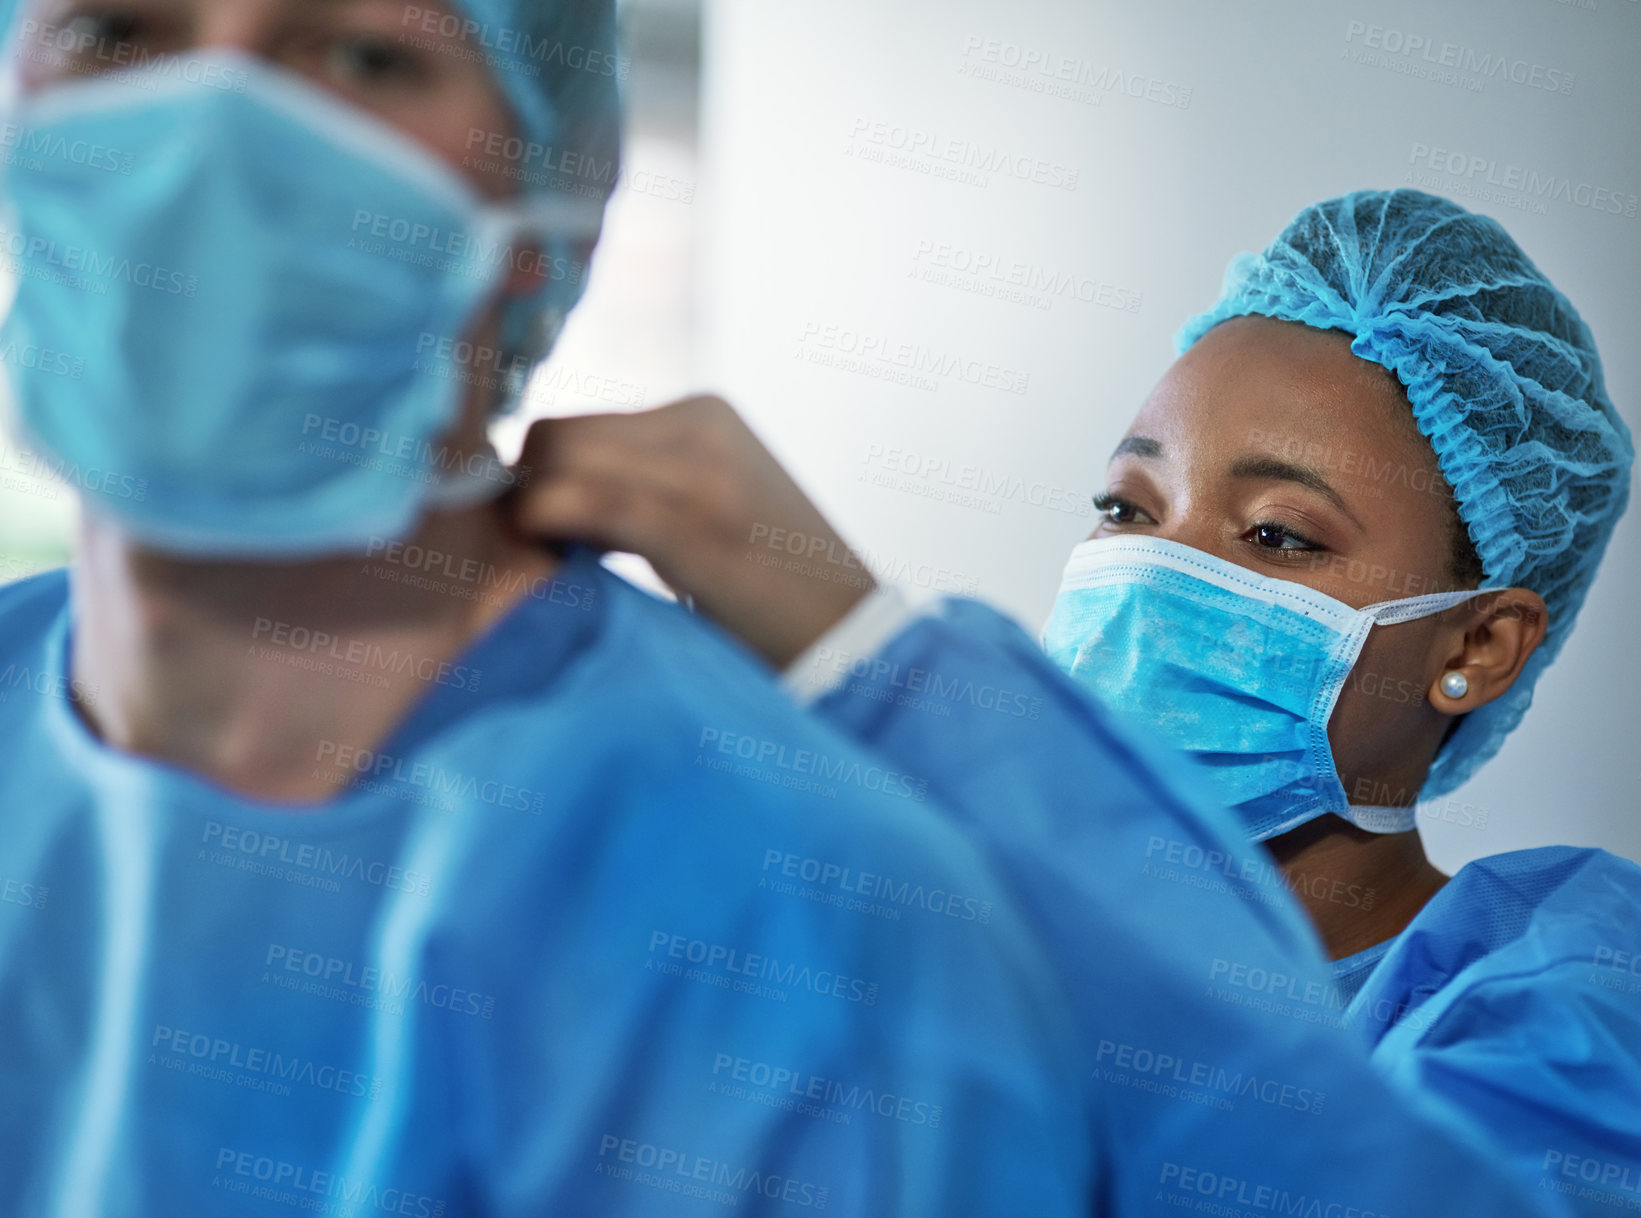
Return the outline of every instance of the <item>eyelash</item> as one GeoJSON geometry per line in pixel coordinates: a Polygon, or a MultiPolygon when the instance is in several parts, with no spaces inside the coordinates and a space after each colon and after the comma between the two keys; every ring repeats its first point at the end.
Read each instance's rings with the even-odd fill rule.
{"type": "MultiPolygon", "coordinates": [[[[330,49],[332,53],[343,57],[380,55],[384,51],[380,64],[381,72],[371,74],[378,80],[415,81],[426,75],[426,65],[419,56],[408,54],[391,41],[374,35],[360,34],[341,38],[330,49]]],[[[352,66],[360,66],[356,60],[352,66]]]]}
{"type": "MultiPolygon", "coordinates": [[[[332,65],[374,82],[417,82],[427,75],[426,57],[409,51],[387,35],[374,32],[342,32],[327,39],[322,46],[332,65]]],[[[108,2],[87,2],[63,16],[62,27],[92,36],[96,46],[136,44],[151,40],[159,31],[151,15],[134,6],[108,2]]]]}
{"type": "Polygon", "coordinates": [[[89,33],[94,39],[97,47],[135,43],[143,32],[144,15],[111,5],[88,5],[79,11],[68,14],[60,27],[82,36],[89,33]]]}
{"type": "MultiPolygon", "coordinates": [[[[1325,547],[1287,526],[1273,520],[1261,520],[1253,523],[1248,530],[1248,534],[1257,534],[1265,530],[1273,530],[1300,544],[1292,547],[1256,545],[1262,550],[1275,554],[1287,553],[1292,554],[1322,551],[1325,547]]],[[[1115,507],[1125,507],[1137,512],[1142,511],[1132,502],[1108,493],[1094,495],[1092,502],[1096,512],[1106,516],[1108,523],[1121,527],[1129,523],[1110,519],[1108,513],[1115,507]]]]}

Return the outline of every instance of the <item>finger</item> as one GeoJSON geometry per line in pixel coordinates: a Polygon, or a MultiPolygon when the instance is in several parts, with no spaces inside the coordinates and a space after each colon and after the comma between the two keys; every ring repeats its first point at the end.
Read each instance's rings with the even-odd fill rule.
{"type": "Polygon", "coordinates": [[[535,420],[527,432],[520,461],[531,464],[546,464],[554,461],[554,450],[607,440],[636,448],[669,449],[711,429],[748,431],[733,408],[720,397],[696,394],[646,411],[612,412],[535,420]]]}

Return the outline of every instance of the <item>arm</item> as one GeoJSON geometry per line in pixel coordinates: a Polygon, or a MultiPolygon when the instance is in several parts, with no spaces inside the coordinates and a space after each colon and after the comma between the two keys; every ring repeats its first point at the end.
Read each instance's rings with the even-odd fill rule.
{"type": "MultiPolygon", "coordinates": [[[[1451,1119],[1474,1125],[1525,1183],[1567,1198],[1576,1213],[1594,1218],[1635,1209],[1641,1202],[1641,1041],[1641,986],[1631,992],[1635,979],[1602,968],[1588,954],[1553,965],[1458,985],[1385,1034],[1371,1054],[1381,1074],[1439,1104],[1451,1119]]],[[[1601,927],[1590,940],[1605,943],[1609,927],[1601,927]]]]}
{"type": "MultiPolygon", "coordinates": [[[[754,494],[715,485],[734,476],[735,444],[709,443],[703,469],[674,468],[655,444],[623,463],[615,434],[645,427],[643,415],[619,421],[565,420],[536,432],[532,453],[572,490],[542,499],[527,526],[639,552],[708,613],[779,667],[798,659],[787,683],[809,685],[815,714],[917,780],[993,861],[1058,967],[1079,1026],[1078,1084],[1112,1136],[1100,1152],[1108,1173],[1106,1213],[1157,1214],[1211,1199],[1245,1209],[1317,1202],[1320,1214],[1558,1213],[1556,1199],[1523,1193],[1468,1129],[1442,1126],[1419,1102],[1394,1093],[1369,1070],[1358,1042],[1340,1030],[1344,1002],[1329,982],[1313,934],[1265,853],[1244,843],[1230,818],[1200,791],[1179,757],[1125,731],[1052,666],[1019,627],[978,603],[948,599],[908,618],[890,597],[835,597],[805,610],[802,584],[777,568],[741,571],[757,526],[819,530],[825,521],[787,510],[798,491],[789,483],[766,509],[754,494]],[[597,457],[572,474],[576,449],[597,457]],[[847,617],[840,636],[821,637],[847,617]],[[595,519],[602,503],[615,523],[595,519]]],[[[785,474],[759,446],[749,486],[785,474]]],[[[720,402],[706,409],[713,429],[727,425],[720,402]]],[[[673,436],[670,452],[689,451],[673,436]]]]}
{"type": "Polygon", "coordinates": [[[773,666],[782,668],[848,613],[876,584],[870,573],[727,402],[715,397],[697,397],[647,412],[540,420],[528,432],[519,466],[529,488],[512,496],[513,524],[527,538],[576,541],[643,556],[678,593],[773,666]]]}

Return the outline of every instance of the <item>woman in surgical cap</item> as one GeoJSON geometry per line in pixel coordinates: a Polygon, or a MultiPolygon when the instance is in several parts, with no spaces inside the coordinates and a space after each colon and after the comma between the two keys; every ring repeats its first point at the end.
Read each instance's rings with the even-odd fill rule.
{"type": "Polygon", "coordinates": [[[519,508],[523,525],[543,535],[579,535],[645,554],[667,578],[779,668],[816,712],[918,769],[964,778],[1000,766],[1012,780],[985,788],[1019,817],[1030,800],[1092,801],[1098,789],[1065,781],[1070,759],[1015,742],[1007,759],[992,758],[994,729],[1008,718],[924,713],[942,674],[967,673],[1029,706],[1064,677],[1120,712],[1146,744],[1161,740],[1194,756],[1199,787],[1269,849],[1275,883],[1243,866],[1233,874],[1158,844],[1159,875],[1297,895],[1335,964],[1333,1002],[1382,1070],[1496,1144],[1531,1184],[1593,1215],[1641,1198],[1641,868],[1600,850],[1554,847],[1481,858],[1449,878],[1427,860],[1416,827],[1416,806],[1448,796],[1498,750],[1571,630],[1628,494],[1632,439],[1608,397],[1590,328],[1498,223],[1429,194],[1363,191],[1305,208],[1263,252],[1233,261],[1219,303],[1182,330],[1179,357],[1149,396],[1111,459],[1095,532],[1074,550],[1042,643],[1059,674],[1048,674],[998,615],[959,599],[911,610],[896,596],[746,560],[773,528],[847,550],[724,404],[700,399],[645,416],[543,422],[526,457],[547,473],[519,508]]]}

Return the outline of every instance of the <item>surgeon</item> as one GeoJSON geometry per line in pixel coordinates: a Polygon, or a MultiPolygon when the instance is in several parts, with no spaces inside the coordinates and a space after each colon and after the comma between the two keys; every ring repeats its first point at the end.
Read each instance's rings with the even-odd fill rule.
{"type": "Polygon", "coordinates": [[[5,322],[17,424],[86,509],[76,566],[0,594],[0,808],[0,1085],[0,1193],[11,1212],[54,1215],[339,1212],[450,1214],[832,1212],[885,1215],[1148,1214],[1207,1204],[1357,1213],[1559,1213],[1554,1199],[1521,1194],[1466,1131],[1449,1132],[1374,1078],[1323,1007],[1319,958],[1292,908],[1205,890],[1195,914],[1223,928],[1212,943],[1133,916],[1132,891],[1145,852],[1244,865],[1229,822],[1159,776],[1160,755],[1120,734],[1069,684],[1036,709],[1046,733],[1094,739],[1108,818],[1086,818],[1073,858],[1053,875],[1065,822],[1026,808],[1006,835],[938,807],[951,776],[908,768],[796,709],[751,657],[707,625],[614,579],[584,550],[553,556],[513,539],[495,496],[524,480],[488,450],[484,423],[511,400],[580,292],[615,162],[615,54],[608,6],[177,0],[27,6],[12,33],[19,78],[3,185],[16,296],[5,322]],[[1060,900],[1075,903],[1080,941],[1058,936],[1060,900]],[[1105,851],[1112,876],[1080,866],[1105,851]]]}
{"type": "MultiPolygon", "coordinates": [[[[1073,554],[1043,640],[1052,664],[1149,738],[1193,755],[1197,784],[1269,850],[1269,870],[1216,864],[1167,842],[1146,843],[1157,884],[1131,894],[1147,916],[1169,924],[1202,885],[1229,884],[1260,900],[1274,887],[1299,898],[1334,964],[1325,1006],[1364,1041],[1378,1070],[1490,1142],[1523,1181],[1594,1216],[1641,1202],[1641,868],[1600,850],[1555,847],[1482,858],[1448,878],[1426,859],[1415,824],[1420,802],[1439,804],[1495,752],[1526,711],[1535,682],[1565,642],[1628,495],[1632,439],[1608,397],[1594,340],[1578,313],[1496,222],[1429,194],[1363,191],[1305,208],[1263,253],[1234,260],[1219,304],[1183,329],[1180,353],[1113,454],[1096,530],[1073,554]]],[[[1031,795],[1102,818],[1108,791],[1087,741],[1029,729],[1014,713],[1061,688],[1019,632],[979,604],[953,598],[914,609],[888,588],[864,595],[861,564],[724,404],[697,400],[641,416],[542,421],[527,451],[546,471],[516,505],[521,528],[634,550],[777,667],[816,714],[907,765],[950,776],[941,794],[984,824],[1019,818],[1031,795]],[[757,562],[761,548],[792,552],[791,541],[861,575],[849,583],[810,577],[816,563],[757,562]]],[[[1199,923],[1178,932],[1215,942],[1221,927],[1199,923]]]]}
{"type": "Polygon", "coordinates": [[[721,1214],[1087,1214],[1103,1184],[1099,1142],[1074,1091],[1063,994],[1001,879],[931,806],[922,783],[798,712],[746,657],[712,630],[612,577],[585,551],[559,560],[510,542],[493,500],[512,481],[483,436],[580,294],[618,154],[612,4],[264,0],[44,0],[5,14],[13,93],[3,126],[3,248],[13,296],[0,337],[14,418],[34,463],[70,484],[84,513],[74,566],[0,591],[0,1212],[22,1216],[721,1214]],[[863,872],[935,898],[864,912],[827,899],[863,872]]]}
{"type": "MultiPolygon", "coordinates": [[[[1512,1193],[1469,1138],[1445,1135],[1372,1081],[1357,1058],[1299,1023],[1279,1047],[1316,1050],[1277,1079],[1244,992],[1317,984],[1298,926],[1284,910],[1226,909],[1240,947],[1219,969],[1226,997],[1203,1001],[1198,959],[1127,919],[1120,892],[1088,894],[1101,945],[1078,984],[1107,992],[1109,1047],[1094,1055],[1070,1027],[1070,995],[1027,897],[936,804],[931,783],[796,711],[747,656],[705,625],[614,580],[584,551],[558,559],[512,541],[494,499],[522,474],[500,468],[484,436],[579,295],[616,158],[615,55],[608,7],[203,0],[191,4],[31,4],[10,28],[16,85],[5,131],[5,248],[15,291],[0,335],[16,421],[36,462],[74,487],[85,515],[75,566],[0,594],[0,1112],[0,1196],[9,1212],[52,1216],[379,1211],[415,1215],[832,1210],[852,1214],[1139,1213],[1235,1195],[1447,1212],[1459,1187],[1501,1215],[1554,1212],[1512,1193]],[[1093,1065],[1152,1084],[1159,1068],[1219,1078],[1212,1121],[1199,1101],[1137,1114],[1078,1086],[1093,1065]],[[1263,1135],[1290,1130],[1352,1150],[1325,1168],[1293,1137],[1258,1155],[1263,1135]],[[1130,1028],[1126,988],[1147,994],[1162,1055],[1130,1028]],[[1214,1059],[1180,1052],[1199,1023],[1214,1034],[1214,1059]],[[1387,1180],[1377,1165],[1394,1149],[1407,1174],[1387,1180]]],[[[1105,760],[1180,848],[1231,855],[1225,828],[1151,782],[1143,756],[1117,749],[1105,760]]]]}

